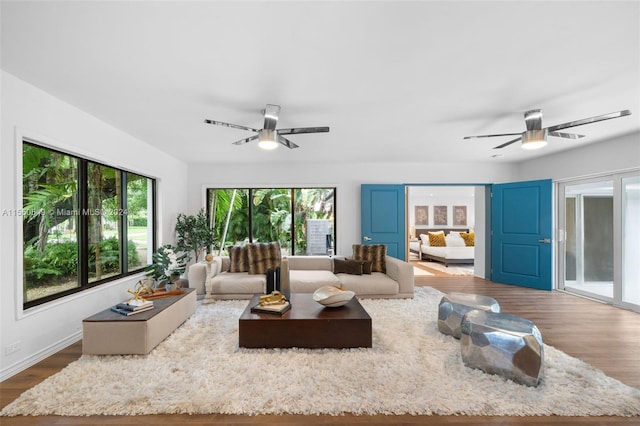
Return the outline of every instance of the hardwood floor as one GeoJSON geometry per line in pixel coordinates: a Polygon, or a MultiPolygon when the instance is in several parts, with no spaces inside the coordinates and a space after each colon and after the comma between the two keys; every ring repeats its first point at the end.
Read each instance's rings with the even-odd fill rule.
{"type": "MultiPolygon", "coordinates": [[[[640,314],[618,309],[596,302],[560,292],[539,291],[494,283],[473,277],[416,277],[416,285],[428,285],[444,292],[456,291],[489,295],[500,301],[502,311],[513,313],[531,319],[540,329],[545,343],[593,365],[626,384],[640,389],[640,314]]],[[[30,416],[0,419],[1,425],[178,425],[301,425],[416,425],[420,424],[441,425],[634,425],[640,424],[640,418],[608,417],[479,417],[457,416],[352,416],[304,416],[294,415],[272,416],[178,415],[160,415],[156,416],[90,416],[84,417],[30,416]]],[[[81,355],[81,343],[78,342],[0,384],[0,405],[3,407],[15,399],[23,392],[63,368],[81,355]]]]}

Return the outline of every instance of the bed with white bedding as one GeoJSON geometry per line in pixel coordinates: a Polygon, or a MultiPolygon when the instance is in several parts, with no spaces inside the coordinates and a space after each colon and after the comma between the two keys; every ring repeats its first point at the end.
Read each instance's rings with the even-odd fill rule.
{"type": "Polygon", "coordinates": [[[430,246],[428,233],[420,234],[420,238],[416,241],[410,242],[410,249],[414,250],[419,253],[422,260],[428,260],[442,262],[446,267],[450,264],[474,264],[474,246],[467,246],[459,233],[467,231],[458,229],[454,230],[450,229],[443,230],[431,230],[428,232],[437,233],[444,233],[445,237],[446,246],[430,246]]]}

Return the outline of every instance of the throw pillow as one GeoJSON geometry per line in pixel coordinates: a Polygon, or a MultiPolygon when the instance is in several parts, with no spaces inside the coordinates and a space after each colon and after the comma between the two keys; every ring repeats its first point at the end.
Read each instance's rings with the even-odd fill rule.
{"type": "Polygon", "coordinates": [[[231,246],[227,248],[229,256],[230,264],[229,268],[229,272],[248,272],[249,268],[248,251],[247,246],[231,246]]]}
{"type": "Polygon", "coordinates": [[[420,238],[422,245],[429,246],[429,238],[427,234],[420,234],[420,238]]]}
{"type": "Polygon", "coordinates": [[[353,244],[353,259],[372,262],[372,272],[379,272],[386,273],[386,261],[385,257],[386,251],[386,246],[381,244],[373,245],[363,245],[353,244]]]}
{"type": "Polygon", "coordinates": [[[362,261],[356,260],[346,260],[334,259],[333,263],[334,267],[334,274],[340,273],[344,273],[356,275],[362,275],[362,261]]]}
{"type": "Polygon", "coordinates": [[[464,241],[466,246],[473,246],[475,245],[475,241],[474,232],[469,232],[471,233],[460,233],[460,234],[464,241]]]}
{"type": "Polygon", "coordinates": [[[429,237],[429,245],[433,247],[445,247],[446,243],[444,233],[436,233],[430,232],[428,233],[429,237]]]}
{"type": "Polygon", "coordinates": [[[249,274],[259,275],[260,274],[265,274],[268,269],[274,270],[281,265],[281,251],[279,242],[272,242],[270,243],[257,243],[247,244],[248,250],[249,274]]]}
{"type": "Polygon", "coordinates": [[[372,272],[373,262],[369,261],[362,261],[362,273],[365,274],[371,274],[372,272]]]}

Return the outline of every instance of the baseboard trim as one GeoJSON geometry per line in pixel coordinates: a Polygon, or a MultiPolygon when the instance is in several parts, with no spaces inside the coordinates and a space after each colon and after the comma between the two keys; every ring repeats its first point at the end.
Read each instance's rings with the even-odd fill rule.
{"type": "Polygon", "coordinates": [[[65,338],[33,354],[28,357],[13,364],[5,368],[0,371],[0,382],[4,381],[50,356],[82,339],[82,331],[80,330],[65,338]]]}

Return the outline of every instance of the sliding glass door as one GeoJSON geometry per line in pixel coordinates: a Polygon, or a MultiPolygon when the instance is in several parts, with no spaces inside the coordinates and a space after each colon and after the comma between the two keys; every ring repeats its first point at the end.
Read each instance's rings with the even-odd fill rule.
{"type": "Polygon", "coordinates": [[[640,263],[636,260],[640,258],[640,224],[640,174],[634,172],[566,182],[559,184],[559,213],[558,222],[560,231],[558,269],[559,274],[558,287],[567,291],[586,296],[631,309],[640,310],[640,263]]]}

